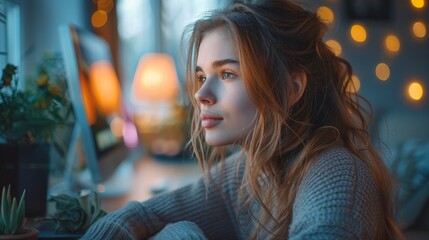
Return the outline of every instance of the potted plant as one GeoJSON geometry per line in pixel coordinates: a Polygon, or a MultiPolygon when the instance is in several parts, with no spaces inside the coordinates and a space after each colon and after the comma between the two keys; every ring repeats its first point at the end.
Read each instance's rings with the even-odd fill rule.
{"type": "Polygon", "coordinates": [[[54,221],[57,233],[63,233],[78,234],[76,235],[82,234],[93,224],[102,217],[107,214],[101,207],[101,201],[97,192],[88,190],[82,190],[77,194],[61,194],[50,197],[49,201],[55,203],[55,212],[50,218],[46,218],[43,220],[49,220],[54,221]]]}
{"type": "Polygon", "coordinates": [[[26,228],[25,225],[26,218],[25,217],[25,189],[18,203],[15,197],[11,198],[10,184],[7,189],[4,186],[2,190],[1,201],[0,228],[0,239],[36,239],[40,232],[36,229],[30,228],[26,228]]]}
{"type": "Polygon", "coordinates": [[[18,85],[17,67],[8,63],[3,69],[0,82],[0,157],[0,186],[9,184],[13,186],[11,190],[12,194],[16,194],[28,188],[27,195],[35,201],[26,202],[27,214],[32,217],[45,215],[46,209],[46,200],[51,150],[52,144],[58,152],[64,152],[65,146],[55,133],[63,128],[68,128],[64,118],[70,108],[64,96],[65,82],[61,74],[52,73],[53,66],[49,64],[52,58],[45,58],[40,67],[35,81],[27,81],[27,86],[18,85]]]}
{"type": "Polygon", "coordinates": [[[41,65],[37,78],[34,82],[29,81],[25,90],[18,88],[17,67],[11,64],[7,64],[3,69],[0,81],[0,138],[5,142],[11,144],[33,144],[52,141],[55,136],[55,130],[59,127],[64,125],[64,119],[67,102],[64,96],[64,79],[56,80],[56,84],[52,83],[52,78],[49,73],[47,66],[41,65]]]}

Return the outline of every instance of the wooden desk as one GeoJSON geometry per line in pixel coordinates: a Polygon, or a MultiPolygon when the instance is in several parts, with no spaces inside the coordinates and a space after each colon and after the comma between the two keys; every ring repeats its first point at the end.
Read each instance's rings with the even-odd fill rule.
{"type": "Polygon", "coordinates": [[[121,197],[105,198],[102,199],[102,207],[105,211],[110,212],[125,206],[128,201],[143,201],[148,199],[154,195],[152,191],[155,188],[167,184],[166,189],[168,191],[176,189],[189,183],[196,181],[201,174],[198,164],[194,162],[183,162],[179,160],[177,162],[172,160],[157,160],[148,156],[143,156],[142,158],[135,162],[135,170],[132,182],[131,191],[127,194],[121,197]]]}

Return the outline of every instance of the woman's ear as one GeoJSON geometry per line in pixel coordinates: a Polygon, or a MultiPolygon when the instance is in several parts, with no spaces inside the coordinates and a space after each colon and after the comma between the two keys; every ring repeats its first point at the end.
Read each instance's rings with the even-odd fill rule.
{"type": "Polygon", "coordinates": [[[295,103],[299,101],[299,100],[302,96],[306,88],[307,81],[307,77],[305,73],[306,72],[296,72],[291,74],[292,85],[293,87],[291,92],[291,96],[289,100],[289,107],[293,106],[295,103]]]}

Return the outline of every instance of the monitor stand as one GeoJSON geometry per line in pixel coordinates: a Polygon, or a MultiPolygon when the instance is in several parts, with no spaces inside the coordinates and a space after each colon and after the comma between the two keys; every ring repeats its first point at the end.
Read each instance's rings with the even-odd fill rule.
{"type": "Polygon", "coordinates": [[[51,187],[48,192],[49,197],[63,193],[71,195],[77,195],[78,190],[88,189],[97,192],[101,198],[117,197],[124,195],[131,190],[134,174],[134,163],[142,154],[140,149],[127,150],[128,154],[125,154],[124,148],[112,154],[111,158],[100,162],[100,167],[108,169],[110,167],[109,176],[106,180],[99,182],[94,182],[89,168],[79,171],[75,171],[75,165],[81,155],[78,151],[77,146],[81,136],[79,124],[75,124],[72,134],[68,152],[66,159],[66,164],[64,172],[64,178],[62,182],[51,187]],[[114,165],[111,160],[113,160],[120,163],[114,166],[113,170],[111,166],[102,166],[103,165],[114,165]],[[125,157],[127,159],[120,159],[125,157]]]}
{"type": "Polygon", "coordinates": [[[109,178],[104,181],[96,183],[93,182],[89,169],[87,168],[76,175],[75,178],[79,189],[87,189],[92,190],[98,193],[100,197],[104,198],[115,197],[124,195],[130,191],[131,189],[134,173],[134,162],[129,159],[124,159],[117,167],[113,173],[109,178]]]}

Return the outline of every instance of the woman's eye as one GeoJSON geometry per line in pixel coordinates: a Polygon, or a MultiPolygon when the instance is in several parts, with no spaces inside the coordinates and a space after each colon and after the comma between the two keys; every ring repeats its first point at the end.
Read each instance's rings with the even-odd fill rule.
{"type": "Polygon", "coordinates": [[[224,71],[226,72],[222,72],[222,78],[223,80],[227,79],[231,79],[235,77],[235,74],[231,73],[232,72],[228,72],[224,71]]]}
{"type": "Polygon", "coordinates": [[[199,82],[204,83],[206,81],[206,77],[201,75],[202,76],[198,76],[197,78],[199,82]]]}

